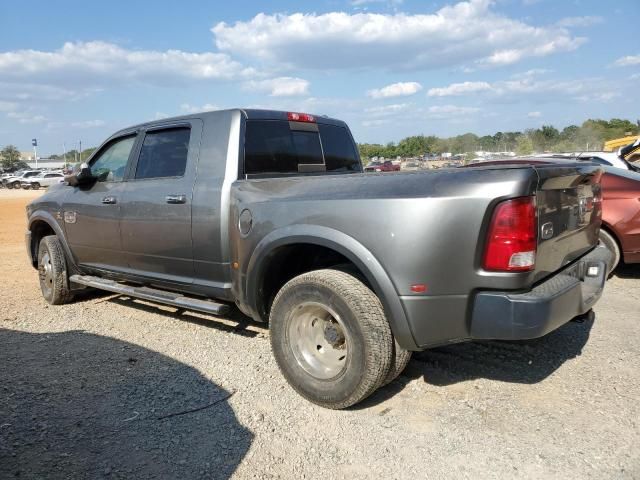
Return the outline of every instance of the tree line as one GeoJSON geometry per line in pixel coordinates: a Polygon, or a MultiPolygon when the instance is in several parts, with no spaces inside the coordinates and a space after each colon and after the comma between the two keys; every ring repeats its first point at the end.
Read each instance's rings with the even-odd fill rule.
{"type": "Polygon", "coordinates": [[[596,151],[602,149],[604,142],[630,134],[635,135],[640,134],[640,121],[634,123],[628,120],[615,118],[610,120],[588,119],[579,126],[571,125],[560,130],[550,125],[544,125],[540,128],[509,132],[498,132],[493,135],[480,136],[470,133],[447,138],[442,138],[431,135],[421,135],[406,137],[397,143],[391,142],[385,145],[364,143],[357,144],[362,158],[381,157],[389,158],[402,157],[415,157],[427,154],[438,155],[448,151],[454,154],[469,153],[477,151],[499,152],[512,151],[520,155],[547,152],[596,151]]]}

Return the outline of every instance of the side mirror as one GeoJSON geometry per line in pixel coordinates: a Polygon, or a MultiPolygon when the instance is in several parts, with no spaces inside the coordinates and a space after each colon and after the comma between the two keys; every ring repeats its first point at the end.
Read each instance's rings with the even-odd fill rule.
{"type": "Polygon", "coordinates": [[[88,164],[82,163],[78,170],[69,175],[64,177],[64,181],[66,181],[69,185],[73,186],[77,186],[90,183],[97,179],[94,177],[88,164]]]}

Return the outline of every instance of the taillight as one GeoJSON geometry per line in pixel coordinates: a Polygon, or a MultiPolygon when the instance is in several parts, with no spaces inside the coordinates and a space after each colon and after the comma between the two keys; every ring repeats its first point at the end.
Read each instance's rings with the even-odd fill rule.
{"type": "Polygon", "coordinates": [[[316,121],[314,116],[309,114],[304,113],[288,112],[287,114],[289,122],[290,121],[302,122],[309,123],[315,123],[316,121]]]}
{"type": "Polygon", "coordinates": [[[535,266],[535,260],[537,245],[537,221],[535,197],[521,197],[504,201],[498,204],[494,212],[489,229],[483,264],[483,269],[495,271],[531,271],[535,266]]]}

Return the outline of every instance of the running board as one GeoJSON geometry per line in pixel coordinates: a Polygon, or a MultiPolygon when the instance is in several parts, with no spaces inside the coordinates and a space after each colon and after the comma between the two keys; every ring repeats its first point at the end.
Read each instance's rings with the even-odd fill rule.
{"type": "Polygon", "coordinates": [[[132,297],[156,302],[190,310],[218,315],[223,315],[228,313],[230,309],[229,305],[216,303],[212,301],[204,300],[185,296],[181,294],[147,287],[135,287],[119,283],[115,281],[94,276],[84,275],[72,275],[69,280],[75,283],[132,297]]]}

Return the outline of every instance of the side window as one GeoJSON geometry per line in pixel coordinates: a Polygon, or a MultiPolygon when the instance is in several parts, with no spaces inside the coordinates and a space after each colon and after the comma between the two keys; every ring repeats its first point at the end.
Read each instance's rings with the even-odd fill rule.
{"type": "Polygon", "coordinates": [[[130,153],[135,141],[135,136],[132,136],[117,140],[112,143],[93,160],[90,166],[93,175],[96,176],[99,182],[118,182],[122,181],[124,176],[126,167],[130,153]]]}
{"type": "Polygon", "coordinates": [[[190,128],[172,128],[172,129],[153,131],[146,133],[141,150],[136,169],[135,179],[144,179],[168,177],[178,177],[183,176],[186,168],[190,135],[190,128]]]}

